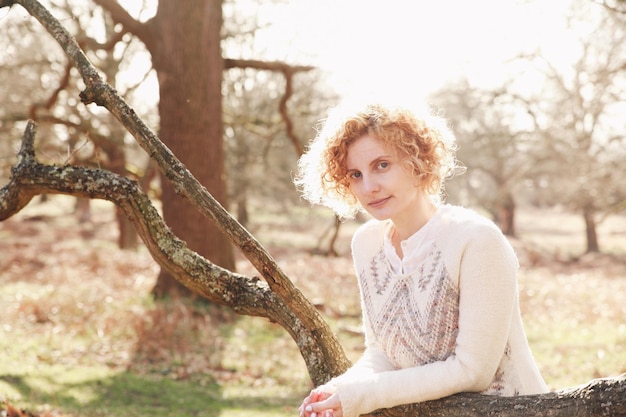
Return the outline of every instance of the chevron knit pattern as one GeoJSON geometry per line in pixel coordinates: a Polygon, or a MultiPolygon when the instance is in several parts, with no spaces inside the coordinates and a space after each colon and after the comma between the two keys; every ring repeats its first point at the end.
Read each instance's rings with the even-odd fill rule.
{"type": "Polygon", "coordinates": [[[419,270],[410,275],[393,275],[389,268],[382,250],[371,259],[368,270],[361,272],[360,277],[364,304],[371,323],[373,332],[381,347],[391,362],[398,368],[417,366],[445,359],[454,352],[458,329],[459,297],[458,290],[450,279],[443,263],[440,251],[433,247],[419,270]]]}

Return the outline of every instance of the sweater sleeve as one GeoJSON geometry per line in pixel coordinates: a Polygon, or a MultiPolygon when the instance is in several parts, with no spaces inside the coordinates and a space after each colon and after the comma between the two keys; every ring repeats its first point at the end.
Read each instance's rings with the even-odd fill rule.
{"type": "Polygon", "coordinates": [[[460,243],[458,237],[447,242],[454,249],[454,245],[461,245],[454,250],[448,251],[456,258],[445,261],[451,275],[459,278],[459,329],[454,353],[445,360],[405,369],[385,371],[364,376],[358,380],[348,380],[337,385],[337,392],[342,403],[344,417],[354,417],[382,408],[388,408],[398,405],[433,400],[461,392],[482,391],[490,385],[504,352],[509,332],[517,288],[516,284],[517,260],[512,249],[500,231],[495,228],[485,227],[473,233],[460,243]]]}
{"type": "Polygon", "coordinates": [[[393,366],[388,360],[382,351],[377,346],[373,345],[367,347],[362,355],[356,363],[343,374],[333,379],[318,389],[322,391],[330,393],[334,393],[338,391],[338,387],[343,384],[347,384],[351,382],[357,382],[379,373],[394,370],[393,366]]]}

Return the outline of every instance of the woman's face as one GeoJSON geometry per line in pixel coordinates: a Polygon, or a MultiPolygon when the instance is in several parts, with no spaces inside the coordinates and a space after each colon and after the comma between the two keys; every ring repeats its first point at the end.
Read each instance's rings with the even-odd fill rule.
{"type": "Polygon", "coordinates": [[[364,135],[353,142],[348,148],[346,163],[350,190],[367,212],[375,218],[380,220],[391,219],[396,225],[404,223],[413,217],[416,208],[421,206],[416,202],[424,197],[423,191],[417,184],[417,180],[404,163],[396,150],[370,135],[364,135]]]}

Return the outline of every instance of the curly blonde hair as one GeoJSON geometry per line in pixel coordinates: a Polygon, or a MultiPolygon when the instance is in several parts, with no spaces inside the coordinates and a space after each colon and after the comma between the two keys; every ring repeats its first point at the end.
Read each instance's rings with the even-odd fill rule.
{"type": "Polygon", "coordinates": [[[307,151],[298,161],[299,173],[294,182],[302,193],[304,198],[312,203],[326,206],[334,210],[337,215],[344,218],[351,218],[362,209],[349,188],[349,179],[347,175],[346,160],[349,147],[358,138],[368,135],[380,140],[397,151],[399,156],[416,178],[417,182],[434,200],[440,200],[445,180],[453,175],[456,165],[455,153],[456,149],[454,136],[443,117],[434,114],[427,108],[415,110],[400,106],[387,106],[378,103],[365,105],[358,108],[343,106],[333,109],[307,151]]]}

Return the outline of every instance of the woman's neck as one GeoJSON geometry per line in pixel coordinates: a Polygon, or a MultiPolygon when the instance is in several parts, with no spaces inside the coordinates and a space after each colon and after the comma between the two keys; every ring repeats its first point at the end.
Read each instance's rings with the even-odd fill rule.
{"type": "Polygon", "coordinates": [[[437,211],[437,206],[427,197],[426,197],[421,200],[413,212],[412,212],[410,217],[403,219],[392,219],[392,223],[394,224],[394,232],[393,236],[394,244],[397,239],[398,244],[407,239],[418,231],[434,216],[437,211]]]}

